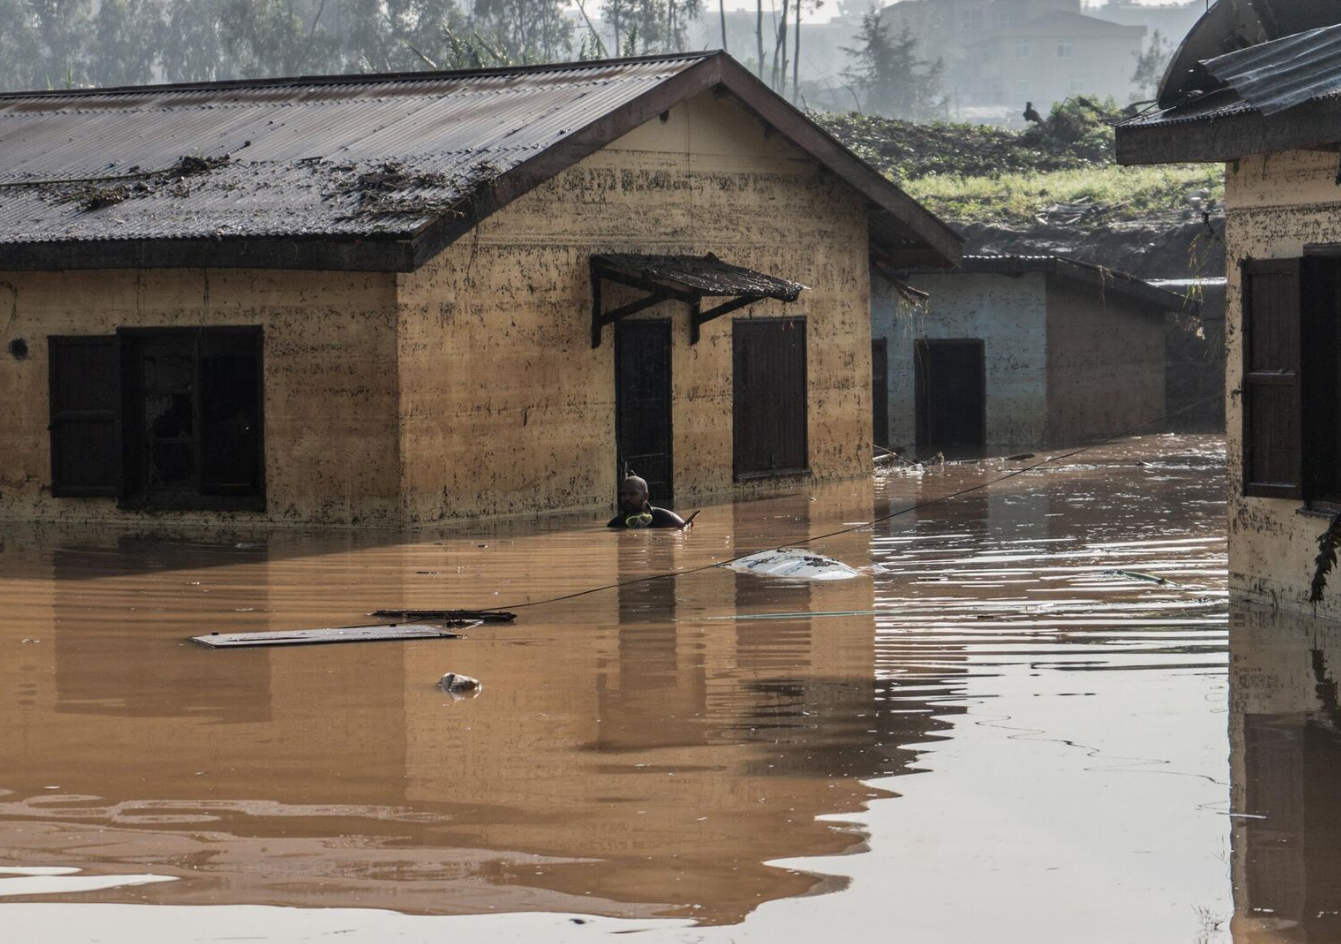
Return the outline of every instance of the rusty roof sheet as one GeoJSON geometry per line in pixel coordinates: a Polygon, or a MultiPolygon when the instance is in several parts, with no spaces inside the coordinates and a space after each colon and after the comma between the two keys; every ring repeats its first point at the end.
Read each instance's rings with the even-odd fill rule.
{"type": "Polygon", "coordinates": [[[336,236],[405,238],[456,207],[477,188],[706,58],[700,54],[495,71],[280,80],[48,93],[0,93],[0,244],[80,240],[336,236]],[[205,159],[183,172],[183,158],[205,159]]]}
{"type": "Polygon", "coordinates": [[[803,284],[723,262],[715,256],[670,255],[601,254],[592,257],[592,261],[601,266],[687,290],[702,296],[730,296],[780,299],[788,302],[795,301],[807,287],[803,284]]]}

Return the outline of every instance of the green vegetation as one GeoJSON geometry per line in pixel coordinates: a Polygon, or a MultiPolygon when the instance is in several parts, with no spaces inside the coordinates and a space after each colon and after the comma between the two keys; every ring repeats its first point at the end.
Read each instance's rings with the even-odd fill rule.
{"type": "Polygon", "coordinates": [[[939,216],[955,220],[978,222],[1029,223],[1056,207],[1076,215],[1083,208],[1091,208],[1084,221],[1132,219],[1184,208],[1191,192],[1204,191],[1217,202],[1223,198],[1223,168],[1219,165],[1186,165],[1127,168],[1111,166],[1049,172],[1028,172],[971,177],[932,175],[901,182],[905,190],[939,216]]]}
{"type": "Polygon", "coordinates": [[[986,126],[946,123],[923,124],[854,114],[813,116],[831,133],[940,216],[966,222],[1028,223],[1060,210],[1060,216],[1082,224],[1137,218],[1187,206],[1188,195],[1201,190],[1218,202],[1223,196],[1223,170],[1215,165],[1125,168],[1114,165],[1112,123],[1122,116],[1116,105],[1080,96],[1055,105],[1043,123],[1020,132],[986,126]]]}

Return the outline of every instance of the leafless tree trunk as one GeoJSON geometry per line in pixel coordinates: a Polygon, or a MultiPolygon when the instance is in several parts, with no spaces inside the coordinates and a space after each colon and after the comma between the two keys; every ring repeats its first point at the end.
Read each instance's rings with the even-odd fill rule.
{"type": "Polygon", "coordinates": [[[757,40],[757,76],[762,81],[764,77],[765,59],[763,32],[763,0],[756,0],[757,4],[756,38],[757,40]]]}
{"type": "Polygon", "coordinates": [[[800,100],[799,83],[799,64],[801,44],[801,14],[802,0],[796,0],[794,35],[794,40],[792,54],[793,60],[792,100],[795,105],[800,100]]]}

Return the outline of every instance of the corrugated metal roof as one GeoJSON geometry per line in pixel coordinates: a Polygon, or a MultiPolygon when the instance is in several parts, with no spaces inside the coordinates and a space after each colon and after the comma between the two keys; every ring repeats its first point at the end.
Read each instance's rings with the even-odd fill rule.
{"type": "Polygon", "coordinates": [[[705,296],[744,296],[795,301],[807,287],[803,284],[723,262],[714,256],[604,254],[593,257],[593,262],[637,276],[683,288],[705,296]]]}
{"type": "Polygon", "coordinates": [[[1235,90],[1242,99],[1265,115],[1275,114],[1300,104],[1341,93],[1341,24],[1299,33],[1206,60],[1204,65],[1216,79],[1235,90]]]}
{"type": "Polygon", "coordinates": [[[485,72],[303,79],[50,93],[0,94],[0,245],[57,241],[196,238],[219,236],[280,237],[326,235],[407,238],[489,181],[706,58],[705,54],[485,72]],[[213,164],[194,173],[180,173],[182,157],[214,158],[213,164]]]}
{"type": "Polygon", "coordinates": [[[1180,292],[1156,286],[1131,274],[1065,257],[1048,255],[981,254],[965,254],[958,269],[934,273],[923,270],[913,273],[920,275],[936,274],[948,277],[964,274],[984,274],[1015,276],[1031,273],[1049,274],[1096,289],[1101,293],[1111,293],[1125,297],[1148,307],[1154,312],[1197,310],[1200,306],[1191,296],[1191,290],[1180,292]]]}

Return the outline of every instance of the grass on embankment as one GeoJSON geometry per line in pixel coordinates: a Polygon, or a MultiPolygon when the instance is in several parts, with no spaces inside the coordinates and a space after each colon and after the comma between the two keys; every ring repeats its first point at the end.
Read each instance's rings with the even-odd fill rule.
{"type": "Polygon", "coordinates": [[[1042,212],[1058,204],[1097,204],[1107,207],[1104,217],[1111,220],[1133,219],[1188,207],[1187,196],[1194,191],[1206,191],[1215,202],[1223,201],[1224,171],[1222,164],[1142,167],[1103,166],[1045,172],[1033,171],[974,177],[935,174],[899,182],[903,189],[938,216],[961,221],[1004,223],[1032,223],[1042,212]]]}

